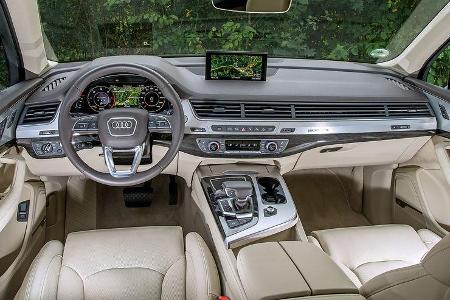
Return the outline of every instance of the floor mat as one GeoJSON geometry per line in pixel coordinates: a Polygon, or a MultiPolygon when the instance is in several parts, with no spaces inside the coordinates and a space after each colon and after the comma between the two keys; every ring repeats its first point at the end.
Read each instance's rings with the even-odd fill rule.
{"type": "Polygon", "coordinates": [[[169,176],[161,175],[152,180],[152,187],[154,192],[152,194],[152,203],[150,207],[129,208],[125,206],[123,198],[123,188],[98,185],[97,208],[97,228],[113,228],[143,226],[163,226],[180,225],[178,205],[169,205],[169,176]]]}
{"type": "Polygon", "coordinates": [[[93,181],[81,176],[74,176],[69,179],[67,191],[66,220],[66,233],[96,229],[147,226],[165,226],[180,225],[179,208],[181,204],[173,205],[169,205],[169,176],[165,175],[160,175],[152,180],[152,203],[150,207],[129,208],[125,206],[123,198],[123,188],[119,187],[114,187],[98,184],[93,181]]]}
{"type": "Polygon", "coordinates": [[[318,170],[308,170],[285,176],[285,180],[294,200],[302,223],[307,234],[315,230],[345,227],[360,226],[370,225],[369,221],[360,213],[353,211],[349,204],[349,196],[350,198],[349,186],[345,182],[349,180],[344,180],[337,174],[331,170],[324,169],[318,170]]]}

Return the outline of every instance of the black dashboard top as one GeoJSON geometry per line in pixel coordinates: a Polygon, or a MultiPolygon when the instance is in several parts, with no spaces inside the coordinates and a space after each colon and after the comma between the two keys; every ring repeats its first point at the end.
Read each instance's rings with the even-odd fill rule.
{"type": "Polygon", "coordinates": [[[340,101],[353,102],[424,102],[428,101],[424,94],[403,81],[400,75],[377,66],[353,63],[283,59],[268,59],[267,82],[226,81],[206,81],[204,77],[205,59],[200,57],[182,58],[164,58],[149,56],[117,56],[102,58],[86,63],[62,64],[58,66],[46,75],[46,82],[43,89],[36,91],[28,100],[28,104],[61,101],[65,93],[76,78],[94,68],[106,64],[111,64],[124,62],[140,64],[150,67],[165,77],[174,87],[182,98],[203,99],[258,101],[264,100],[277,101],[286,101],[290,100],[332,102],[340,101]],[[63,78],[62,83],[51,89],[44,88],[58,78],[63,78]]]}

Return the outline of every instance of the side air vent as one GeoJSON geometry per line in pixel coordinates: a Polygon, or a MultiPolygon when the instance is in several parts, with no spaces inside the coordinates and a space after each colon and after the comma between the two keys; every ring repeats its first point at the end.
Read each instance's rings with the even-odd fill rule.
{"type": "Polygon", "coordinates": [[[26,107],[24,113],[23,118],[21,124],[27,125],[31,124],[35,124],[46,123],[51,122],[54,118],[57,112],[60,103],[51,103],[49,104],[35,105],[26,107]]]}
{"type": "Polygon", "coordinates": [[[390,81],[392,84],[403,90],[408,91],[412,90],[412,88],[408,85],[407,84],[395,79],[388,77],[386,77],[386,80],[390,81]]]}
{"type": "Polygon", "coordinates": [[[421,117],[432,117],[433,115],[430,108],[428,104],[422,103],[418,103],[416,104],[388,104],[387,107],[387,112],[389,117],[399,117],[404,118],[404,117],[408,118],[421,117]]]}
{"type": "Polygon", "coordinates": [[[67,78],[65,77],[60,77],[55,79],[45,86],[42,90],[44,92],[50,91],[54,89],[67,78]]]}
{"type": "Polygon", "coordinates": [[[328,120],[351,119],[404,118],[433,117],[433,113],[430,107],[427,103],[354,103],[337,102],[331,103],[285,102],[251,102],[221,101],[191,100],[192,106],[195,112],[199,118],[249,119],[264,120],[268,119],[273,120],[328,120]]]}

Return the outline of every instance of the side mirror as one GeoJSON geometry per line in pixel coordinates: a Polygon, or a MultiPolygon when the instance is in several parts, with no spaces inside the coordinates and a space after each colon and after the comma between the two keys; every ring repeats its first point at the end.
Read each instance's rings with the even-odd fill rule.
{"type": "Polygon", "coordinates": [[[239,12],[256,13],[284,13],[288,11],[291,5],[292,0],[212,0],[213,6],[217,9],[231,11],[239,12]]]}

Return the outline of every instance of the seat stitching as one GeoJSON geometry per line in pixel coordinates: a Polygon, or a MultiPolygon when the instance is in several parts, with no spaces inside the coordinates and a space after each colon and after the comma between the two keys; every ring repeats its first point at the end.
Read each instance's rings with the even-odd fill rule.
{"type": "MultiPolygon", "coordinates": [[[[367,298],[372,296],[385,290],[390,289],[396,286],[410,282],[424,277],[430,276],[429,274],[425,274],[423,275],[406,280],[401,281],[396,283],[392,283],[382,288],[375,290],[371,293],[370,293],[365,297],[367,298]]],[[[397,270],[392,270],[395,271],[397,270]]]]}
{"type": "MultiPolygon", "coordinates": [[[[86,276],[84,279],[85,280],[90,277],[95,275],[106,271],[116,270],[120,270],[137,269],[141,269],[153,271],[160,274],[163,278],[165,275],[165,274],[151,268],[143,267],[113,267],[111,268],[103,269],[99,271],[93,273],[86,276]]],[[[69,268],[71,268],[70,266],[69,268]]]]}
{"type": "Polygon", "coordinates": [[[209,279],[207,260],[203,245],[202,246],[198,245],[202,243],[201,242],[198,235],[194,235],[199,249],[201,253],[201,256],[203,264],[203,268],[205,272],[205,278],[206,284],[208,291],[207,290],[208,294],[211,289],[211,283],[209,279]]]}
{"type": "MultiPolygon", "coordinates": [[[[166,275],[170,269],[180,261],[181,260],[186,258],[183,256],[182,256],[179,258],[171,265],[170,266],[167,270],[166,274],[163,274],[157,271],[154,271],[160,273],[162,276],[163,277],[162,280],[160,295],[162,295],[162,290],[164,282],[166,275]]],[[[186,278],[186,273],[185,276],[186,278]]],[[[150,270],[152,270],[151,268],[150,270]]]]}
{"type": "MultiPolygon", "coordinates": [[[[81,276],[73,267],[63,264],[62,267],[67,267],[67,268],[72,270],[80,279],[82,284],[83,292],[83,300],[85,297],[84,280],[83,279],[81,276]]],[[[59,290],[59,283],[58,285],[58,292],[59,290]]]]}
{"type": "MultiPolygon", "coordinates": [[[[42,293],[43,295],[44,288],[46,285],[47,279],[49,274],[48,269],[49,271],[50,266],[56,257],[60,257],[62,260],[62,255],[58,254],[58,255],[53,256],[50,262],[47,266],[45,273],[44,283],[41,288],[40,295],[40,299],[42,299],[42,293]]],[[[59,282],[59,279],[58,280],[59,282]]]]}
{"type": "Polygon", "coordinates": [[[35,275],[36,277],[38,262],[39,260],[43,255],[45,251],[44,249],[49,248],[49,243],[48,243],[44,245],[44,246],[38,254],[34,260],[36,261],[36,264],[35,264],[30,272],[30,275],[31,277],[27,283],[25,293],[25,299],[29,299],[30,289],[31,291],[31,286],[34,281],[35,275]]]}
{"type": "MultiPolygon", "coordinates": [[[[409,262],[411,261],[403,260],[398,260],[395,259],[391,260],[383,260],[377,261],[365,262],[357,266],[353,269],[349,267],[350,270],[357,270],[355,269],[359,268],[364,265],[375,263],[392,262],[409,262]]],[[[412,264],[416,264],[418,263],[414,263],[412,264]]]]}

